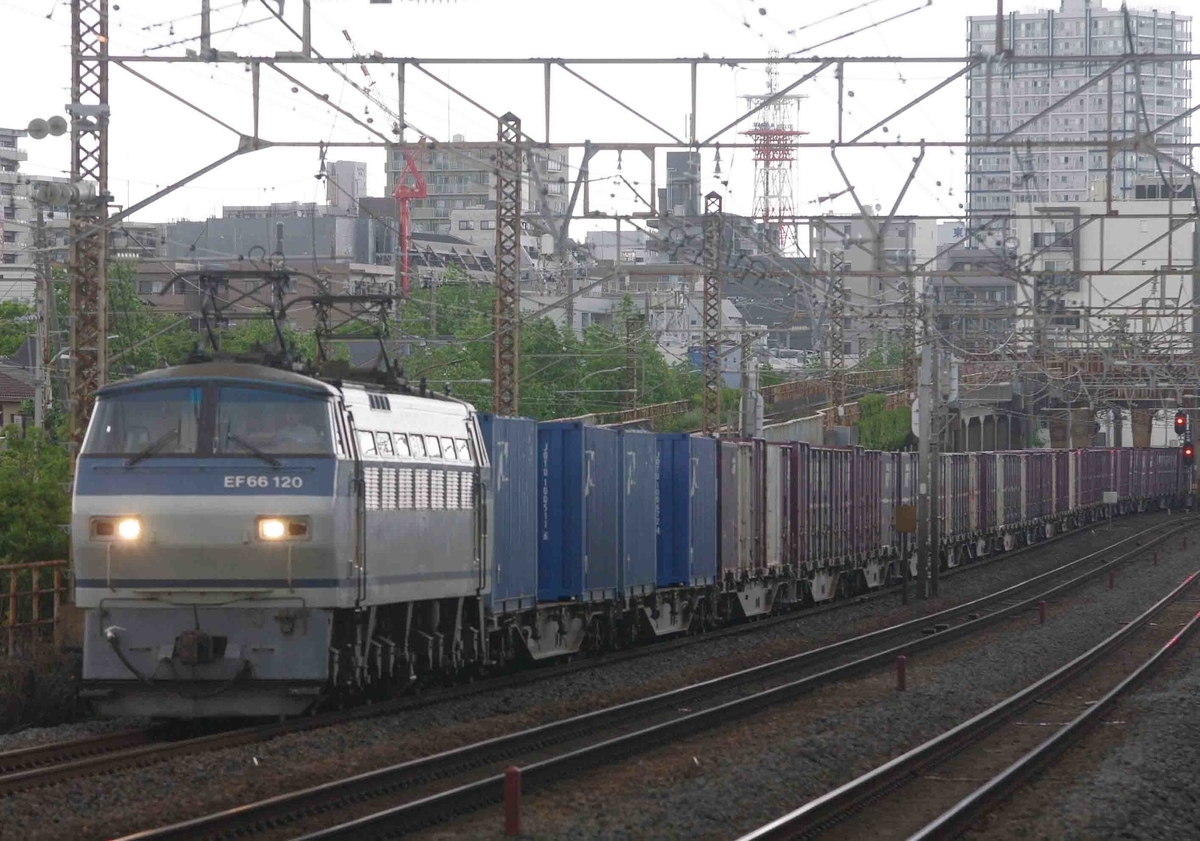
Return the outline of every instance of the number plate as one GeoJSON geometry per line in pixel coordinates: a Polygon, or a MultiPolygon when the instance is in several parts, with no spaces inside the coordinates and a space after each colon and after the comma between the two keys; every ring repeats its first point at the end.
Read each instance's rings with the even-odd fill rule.
{"type": "Polygon", "coordinates": [[[303,488],[304,484],[303,477],[299,476],[251,474],[225,474],[223,481],[223,487],[229,489],[239,489],[244,488],[268,491],[283,490],[298,490],[303,488]]]}

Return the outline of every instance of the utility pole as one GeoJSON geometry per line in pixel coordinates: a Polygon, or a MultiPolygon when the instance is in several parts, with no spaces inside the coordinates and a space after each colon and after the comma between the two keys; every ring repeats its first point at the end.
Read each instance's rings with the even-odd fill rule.
{"type": "Polygon", "coordinates": [[[516,416],[519,411],[519,310],[522,156],[520,119],[510,112],[499,119],[496,161],[496,242],[495,257],[496,273],[493,318],[493,412],[500,416],[516,416]]]}
{"type": "Polygon", "coordinates": [[[36,207],[35,246],[37,253],[37,287],[36,302],[37,324],[37,347],[34,354],[35,384],[35,426],[39,429],[44,429],[44,411],[49,402],[50,363],[52,358],[50,350],[50,332],[55,321],[54,314],[55,304],[53,292],[49,253],[45,229],[44,206],[39,202],[36,207]]]}
{"type": "Polygon", "coordinates": [[[627,408],[632,409],[637,408],[638,396],[638,363],[639,357],[638,350],[640,334],[644,324],[642,317],[638,315],[630,315],[626,317],[625,384],[627,403],[627,408]]]}
{"type": "Polygon", "coordinates": [[[915,390],[917,385],[916,330],[915,278],[910,272],[906,278],[903,304],[902,349],[903,381],[905,390],[911,392],[915,390]]]}
{"type": "Polygon", "coordinates": [[[703,292],[701,353],[702,357],[702,432],[707,435],[715,435],[720,425],[720,374],[718,353],[720,341],[721,317],[721,281],[720,250],[723,224],[722,197],[714,191],[705,196],[703,263],[705,272],[703,292]]]}
{"type": "Polygon", "coordinates": [[[71,182],[95,181],[97,190],[94,198],[83,198],[71,208],[69,229],[70,233],[71,328],[70,333],[70,421],[72,472],[98,389],[105,384],[107,371],[107,257],[108,147],[108,0],[71,0],[72,28],[72,69],[70,114],[72,147],[71,182]]]}
{"type": "Polygon", "coordinates": [[[926,333],[921,348],[921,362],[918,391],[918,431],[919,441],[917,479],[918,490],[917,533],[918,573],[918,591],[922,598],[928,595],[930,553],[929,549],[931,501],[930,494],[931,421],[932,397],[932,353],[926,333]]]}
{"type": "Polygon", "coordinates": [[[763,417],[759,388],[759,362],[750,352],[754,334],[745,333],[741,344],[740,375],[741,397],[739,434],[743,437],[761,437],[763,417]]]}
{"type": "Polygon", "coordinates": [[[845,301],[844,288],[844,251],[833,251],[830,255],[830,270],[828,292],[829,344],[829,366],[828,377],[830,392],[831,411],[828,416],[832,425],[839,425],[840,412],[846,400],[845,387],[844,305],[845,301]]]}
{"type": "Polygon", "coordinates": [[[438,277],[435,272],[430,279],[431,302],[430,313],[430,333],[431,337],[437,337],[437,299],[438,277]]]}
{"type": "Polygon", "coordinates": [[[938,349],[931,335],[927,344],[930,354],[930,386],[931,401],[929,405],[929,427],[928,466],[929,500],[928,504],[929,518],[929,562],[930,576],[926,595],[936,597],[939,593],[940,565],[939,478],[940,470],[940,442],[942,431],[942,396],[939,378],[939,358],[938,349]]]}

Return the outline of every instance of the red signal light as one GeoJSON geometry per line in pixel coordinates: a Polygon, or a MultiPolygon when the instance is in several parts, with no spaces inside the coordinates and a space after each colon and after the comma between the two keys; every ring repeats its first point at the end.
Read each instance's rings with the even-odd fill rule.
{"type": "Polygon", "coordinates": [[[1187,415],[1181,410],[1176,412],[1174,419],[1174,428],[1178,436],[1182,436],[1186,433],[1187,427],[1187,415]]]}
{"type": "Polygon", "coordinates": [[[1186,443],[1182,449],[1182,455],[1185,464],[1189,465],[1193,464],[1195,452],[1192,443],[1186,443]]]}

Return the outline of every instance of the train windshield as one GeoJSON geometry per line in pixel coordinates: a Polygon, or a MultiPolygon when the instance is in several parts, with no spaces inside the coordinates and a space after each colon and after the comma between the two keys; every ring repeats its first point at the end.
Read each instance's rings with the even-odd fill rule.
{"type": "Polygon", "coordinates": [[[334,453],[331,430],[329,404],[326,399],[281,391],[241,387],[223,387],[217,390],[216,422],[214,444],[215,453],[225,455],[263,454],[267,455],[310,454],[328,455],[334,453]]]}
{"type": "Polygon", "coordinates": [[[97,403],[84,451],[89,454],[105,454],[125,456],[187,454],[195,453],[198,445],[203,390],[197,386],[142,390],[103,397],[97,403]]]}
{"type": "Polygon", "coordinates": [[[88,455],[125,456],[131,463],[162,456],[251,456],[273,461],[276,455],[333,455],[330,403],[322,396],[255,387],[210,387],[198,386],[155,387],[105,395],[98,400],[83,452],[88,455]]]}

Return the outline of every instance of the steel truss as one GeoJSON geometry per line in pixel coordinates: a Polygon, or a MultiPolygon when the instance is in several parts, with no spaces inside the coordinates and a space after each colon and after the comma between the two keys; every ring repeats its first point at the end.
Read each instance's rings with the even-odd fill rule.
{"type": "Polygon", "coordinates": [[[71,180],[75,183],[90,181],[97,185],[95,197],[81,201],[71,208],[69,226],[71,244],[69,261],[70,291],[70,433],[72,444],[72,465],[82,443],[97,391],[107,380],[107,311],[108,97],[108,0],[71,0],[72,55],[71,113],[71,180]]]}
{"type": "Polygon", "coordinates": [[[493,314],[493,412],[500,416],[516,416],[519,411],[519,310],[521,211],[521,175],[523,167],[521,120],[511,113],[506,113],[499,121],[497,144],[495,151],[497,192],[496,209],[495,292],[493,314]]]}
{"type": "Polygon", "coordinates": [[[702,317],[701,363],[703,384],[702,399],[702,431],[706,434],[715,434],[720,426],[721,401],[720,350],[722,281],[721,274],[722,263],[721,246],[723,227],[723,201],[721,195],[715,192],[711,192],[705,196],[703,233],[704,239],[704,274],[702,317]]]}

